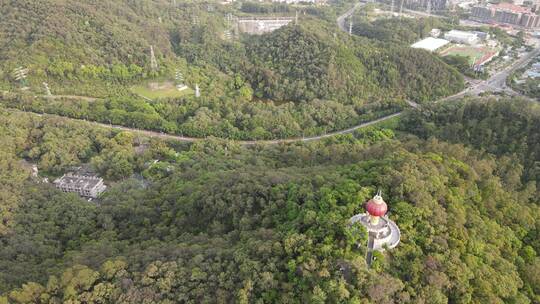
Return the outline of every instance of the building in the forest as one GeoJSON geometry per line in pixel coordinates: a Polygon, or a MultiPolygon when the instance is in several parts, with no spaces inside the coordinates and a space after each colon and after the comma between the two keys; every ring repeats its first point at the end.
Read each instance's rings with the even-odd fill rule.
{"type": "Polygon", "coordinates": [[[70,173],[67,173],[53,182],[57,188],[65,192],[71,192],[76,193],[83,197],[93,198],[97,198],[100,194],[106,190],[106,186],[103,181],[103,179],[95,176],[89,175],[78,175],[70,173]]]}
{"type": "Polygon", "coordinates": [[[238,32],[247,34],[256,35],[272,32],[294,21],[294,17],[243,17],[237,19],[236,24],[238,32]]]}
{"type": "Polygon", "coordinates": [[[381,251],[394,248],[400,243],[400,231],[397,225],[386,216],[388,208],[380,193],[380,192],[365,204],[366,213],[357,214],[350,219],[351,224],[359,223],[367,229],[368,237],[366,261],[368,265],[371,265],[374,250],[381,251]]]}

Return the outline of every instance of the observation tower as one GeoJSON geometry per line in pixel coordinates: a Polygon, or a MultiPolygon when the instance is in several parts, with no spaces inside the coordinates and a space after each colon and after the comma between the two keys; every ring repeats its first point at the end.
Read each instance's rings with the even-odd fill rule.
{"type": "Polygon", "coordinates": [[[368,265],[371,265],[374,250],[381,251],[394,248],[400,243],[400,231],[397,225],[386,216],[388,208],[379,191],[376,195],[365,204],[366,213],[357,214],[350,219],[351,224],[359,223],[363,225],[368,232],[368,237],[366,261],[368,265]]]}

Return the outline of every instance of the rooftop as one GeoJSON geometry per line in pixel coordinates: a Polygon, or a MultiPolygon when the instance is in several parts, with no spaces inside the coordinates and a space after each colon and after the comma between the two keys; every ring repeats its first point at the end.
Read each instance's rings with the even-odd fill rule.
{"type": "Polygon", "coordinates": [[[490,6],[498,10],[505,10],[514,12],[519,13],[529,13],[532,11],[528,8],[516,5],[511,3],[501,2],[501,3],[494,5],[490,6]]]}
{"type": "Polygon", "coordinates": [[[72,188],[77,188],[89,190],[94,188],[98,185],[104,180],[95,176],[76,175],[69,173],[59,178],[54,181],[54,184],[72,188]]]}
{"type": "Polygon", "coordinates": [[[477,34],[473,32],[464,31],[458,30],[451,30],[445,34],[453,37],[468,38],[477,36],[477,34]]]}
{"type": "Polygon", "coordinates": [[[411,47],[414,48],[424,49],[430,51],[434,51],[445,45],[449,43],[449,41],[448,40],[430,37],[428,37],[413,44],[411,47]]]}

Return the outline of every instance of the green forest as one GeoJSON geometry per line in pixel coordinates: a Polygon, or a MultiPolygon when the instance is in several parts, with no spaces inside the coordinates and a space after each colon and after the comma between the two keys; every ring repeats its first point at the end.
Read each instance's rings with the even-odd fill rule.
{"type": "Polygon", "coordinates": [[[408,112],[395,127],[373,127],[318,142],[244,147],[229,141],[215,139],[191,144],[150,139],[127,133],[91,128],[59,118],[0,110],[1,217],[0,236],[0,303],[415,303],[540,303],[540,212],[538,197],[540,107],[517,99],[499,101],[480,99],[439,105],[408,112]],[[349,217],[363,210],[362,204],[381,188],[390,207],[390,216],[401,228],[402,240],[398,248],[378,254],[371,268],[366,267],[364,256],[365,233],[347,224],[349,217]],[[97,203],[91,203],[30,178],[28,163],[36,163],[44,176],[57,176],[71,166],[88,163],[108,180],[110,188],[97,203]]]}
{"type": "Polygon", "coordinates": [[[447,60],[408,45],[427,34],[429,28],[448,26],[444,21],[432,19],[405,20],[400,17],[374,21],[356,14],[353,36],[340,30],[335,19],[355,3],[351,0],[329,0],[327,6],[295,5],[241,1],[226,5],[218,1],[176,0],[117,0],[85,1],[63,0],[2,0],[0,12],[0,304],[227,303],[473,304],[480,303],[540,304],[540,106],[525,99],[505,97],[468,97],[450,102],[435,102],[465,89],[460,59],[447,60]],[[368,234],[363,225],[349,223],[352,216],[365,212],[364,204],[380,190],[388,204],[388,217],[400,227],[401,241],[396,248],[375,253],[370,267],[366,262],[368,234]],[[108,189],[93,201],[57,189],[52,181],[82,166],[103,178],[108,189]],[[299,20],[260,36],[235,33],[234,17],[296,16],[299,20]],[[174,90],[183,84],[190,88],[178,97],[157,98],[140,95],[133,88],[174,90]],[[367,122],[374,122],[353,131],[309,141],[302,138],[342,130],[367,122]],[[251,142],[247,140],[299,139],[287,143],[251,142]],[[18,79],[13,71],[28,69],[27,79],[18,79]],[[179,140],[164,133],[200,139],[195,141],[179,140]],[[374,121],[393,113],[392,120],[374,121]],[[151,48],[155,51],[156,64],[151,63],[151,48]]]}
{"type": "MultiPolygon", "coordinates": [[[[328,8],[304,9],[298,25],[291,24],[274,32],[260,36],[236,35],[234,39],[226,39],[223,34],[230,26],[226,18],[228,14],[244,15],[253,10],[258,11],[257,5],[236,7],[179,0],[176,7],[169,1],[102,1],[91,5],[74,1],[42,1],[10,1],[0,8],[0,45],[0,90],[4,91],[1,102],[7,106],[40,113],[48,113],[194,137],[213,136],[232,139],[270,139],[316,135],[341,129],[399,111],[406,106],[405,99],[425,104],[460,91],[464,88],[463,78],[458,71],[433,55],[376,38],[349,36],[338,29],[334,17],[349,1],[334,1],[328,8]],[[176,70],[183,73],[186,85],[192,88],[199,84],[202,93],[200,99],[191,94],[177,98],[144,99],[130,91],[131,86],[173,81],[176,70]],[[15,81],[12,71],[18,67],[26,67],[30,71],[25,85],[15,81]],[[159,69],[152,71],[150,63],[150,46],[154,47],[159,69]],[[55,98],[46,98],[42,82],[47,82],[55,98]],[[26,84],[30,89],[21,91],[26,84]]],[[[294,8],[286,6],[281,15],[290,15],[294,8]]]]}

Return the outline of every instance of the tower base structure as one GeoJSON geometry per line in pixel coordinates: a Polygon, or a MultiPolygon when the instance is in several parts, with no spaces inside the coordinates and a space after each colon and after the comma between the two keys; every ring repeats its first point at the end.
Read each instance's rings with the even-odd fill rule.
{"type": "MultiPolygon", "coordinates": [[[[373,221],[371,215],[367,213],[354,215],[350,220],[350,224],[360,223],[365,227],[368,233],[368,239],[366,261],[367,265],[370,266],[373,260],[373,250],[383,251],[387,248],[390,249],[394,248],[400,243],[400,230],[396,224],[385,216],[378,217],[378,221],[373,221]]],[[[361,247],[361,244],[357,245],[361,247]]]]}
{"type": "Polygon", "coordinates": [[[372,223],[370,214],[365,213],[354,215],[350,220],[351,224],[359,223],[363,225],[367,230],[369,235],[373,235],[374,239],[373,250],[384,251],[385,246],[389,249],[395,248],[399,244],[400,240],[400,231],[397,225],[392,221],[385,216],[380,217],[377,223],[375,224],[372,223]]]}

